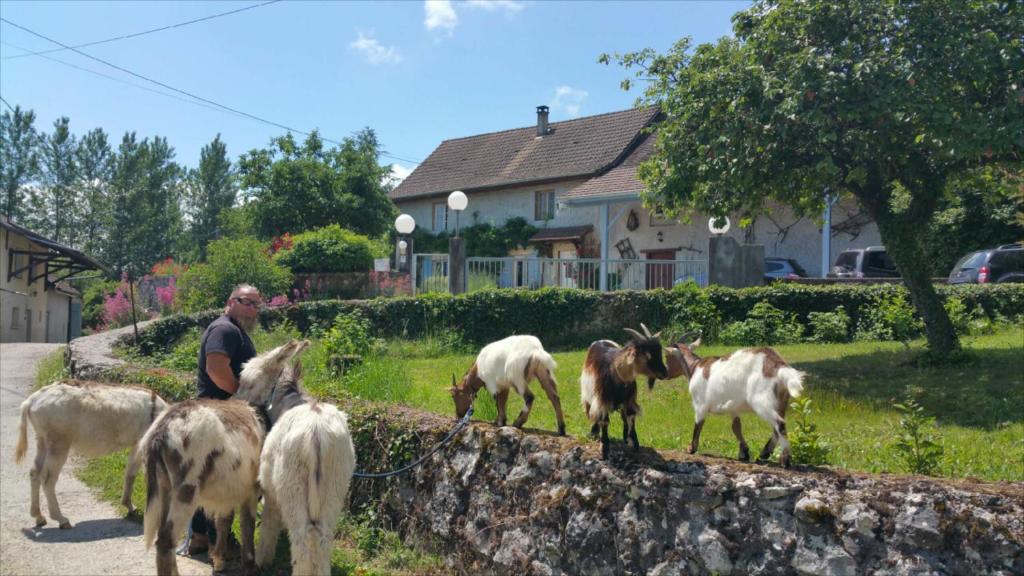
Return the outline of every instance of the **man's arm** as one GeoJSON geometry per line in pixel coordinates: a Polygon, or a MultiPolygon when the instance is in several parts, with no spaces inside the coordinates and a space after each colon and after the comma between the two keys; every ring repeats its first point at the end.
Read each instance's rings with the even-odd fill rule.
{"type": "Polygon", "coordinates": [[[238,389],[238,382],[230,366],[230,357],[225,354],[217,352],[212,352],[207,354],[206,359],[206,372],[214,383],[221,389],[230,394],[235,394],[238,389]]]}

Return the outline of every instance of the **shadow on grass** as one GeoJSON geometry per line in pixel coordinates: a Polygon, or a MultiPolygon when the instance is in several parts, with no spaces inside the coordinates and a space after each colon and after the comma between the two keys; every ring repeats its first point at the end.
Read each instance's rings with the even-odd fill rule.
{"type": "Polygon", "coordinates": [[[849,399],[865,402],[876,407],[891,407],[893,403],[902,401],[909,393],[922,405],[927,413],[941,423],[986,429],[992,429],[1002,425],[1024,422],[1024,355],[1019,348],[972,350],[970,362],[951,366],[919,367],[913,364],[920,352],[915,350],[879,351],[833,359],[794,363],[795,367],[808,373],[807,388],[818,391],[830,391],[849,399]]]}

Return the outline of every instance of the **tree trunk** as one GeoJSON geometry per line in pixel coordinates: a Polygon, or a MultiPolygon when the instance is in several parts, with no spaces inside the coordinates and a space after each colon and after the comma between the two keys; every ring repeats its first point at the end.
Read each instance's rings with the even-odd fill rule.
{"type": "Polygon", "coordinates": [[[918,218],[898,217],[884,211],[877,213],[875,217],[883,241],[889,254],[895,263],[910,294],[912,303],[924,322],[928,346],[932,353],[942,356],[948,355],[960,349],[960,344],[947,312],[931,281],[930,270],[921,241],[923,232],[929,223],[918,218]]]}

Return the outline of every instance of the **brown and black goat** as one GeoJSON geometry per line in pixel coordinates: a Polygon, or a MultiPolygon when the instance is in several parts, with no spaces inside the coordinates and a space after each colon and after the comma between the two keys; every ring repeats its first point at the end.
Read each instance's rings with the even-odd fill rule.
{"type": "Polygon", "coordinates": [[[608,427],[610,414],[619,409],[623,420],[623,438],[626,443],[632,442],[634,450],[639,450],[639,443],[634,420],[641,412],[637,399],[637,388],[636,381],[639,376],[646,376],[651,389],[656,378],[666,379],[668,375],[663,358],[663,350],[659,339],[660,333],[652,334],[642,323],[643,334],[631,329],[625,329],[631,337],[624,347],[610,340],[600,340],[590,344],[581,375],[581,399],[584,411],[592,424],[591,434],[595,435],[600,428],[602,447],[602,458],[607,459],[609,452],[608,427]]]}

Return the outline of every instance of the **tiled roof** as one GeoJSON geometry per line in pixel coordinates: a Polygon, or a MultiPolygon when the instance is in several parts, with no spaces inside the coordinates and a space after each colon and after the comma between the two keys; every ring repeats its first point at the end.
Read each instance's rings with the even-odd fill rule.
{"type": "Polygon", "coordinates": [[[580,226],[575,226],[551,228],[540,230],[529,239],[528,243],[548,242],[580,239],[586,234],[593,230],[593,225],[582,225],[580,226]]]}
{"type": "Polygon", "coordinates": [[[630,193],[638,193],[644,190],[645,186],[639,179],[636,173],[638,165],[652,154],[654,149],[655,135],[651,133],[618,166],[601,175],[591,179],[576,187],[564,196],[567,199],[583,198],[630,193]]]}
{"type": "Polygon", "coordinates": [[[598,115],[549,124],[551,131],[541,139],[536,136],[536,126],[521,128],[445,141],[397,187],[389,194],[393,201],[445,193],[455,190],[468,191],[598,174],[616,163],[635,141],[641,130],[653,120],[658,111],[657,107],[646,107],[598,115]]]}

